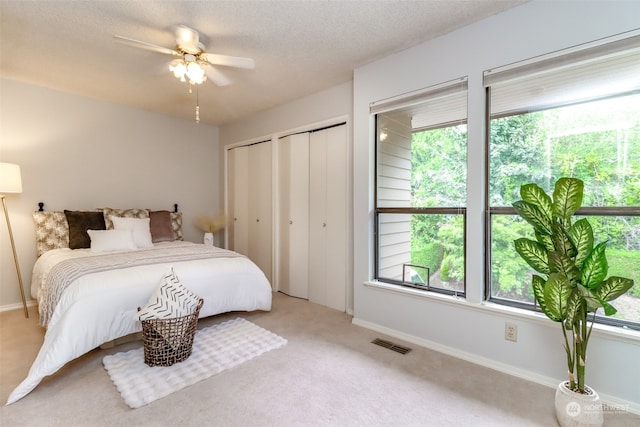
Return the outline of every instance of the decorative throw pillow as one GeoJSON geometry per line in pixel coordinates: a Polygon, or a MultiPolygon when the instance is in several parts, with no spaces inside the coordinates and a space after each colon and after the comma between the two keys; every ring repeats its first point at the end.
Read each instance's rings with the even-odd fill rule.
{"type": "Polygon", "coordinates": [[[130,230],[87,230],[88,235],[90,236],[91,242],[90,247],[92,252],[98,253],[115,251],[132,250],[136,249],[137,247],[133,239],[133,232],[130,230]]]}
{"type": "Polygon", "coordinates": [[[174,318],[186,316],[195,312],[201,298],[182,285],[175,273],[173,269],[163,276],[156,290],[147,303],[137,314],[140,320],[162,318],[174,318]]]}
{"type": "Polygon", "coordinates": [[[137,248],[148,248],[153,246],[150,230],[150,218],[125,218],[112,216],[110,218],[113,224],[115,230],[130,230],[133,234],[133,239],[137,248]]]}
{"type": "Polygon", "coordinates": [[[174,235],[174,239],[182,241],[183,240],[182,223],[182,213],[180,212],[171,212],[171,219],[172,227],[174,235]]]}
{"type": "Polygon", "coordinates": [[[149,211],[150,225],[150,230],[153,243],[168,241],[175,241],[175,235],[172,227],[171,214],[168,210],[164,210],[162,211],[149,211]]]}
{"type": "Polygon", "coordinates": [[[33,218],[35,229],[37,257],[50,250],[69,247],[69,230],[67,220],[63,211],[33,211],[33,218]]]}
{"type": "Polygon", "coordinates": [[[64,213],[66,217],[69,229],[69,248],[73,249],[90,248],[91,242],[90,238],[87,232],[88,229],[97,230],[103,230],[106,228],[103,213],[98,211],[71,211],[65,210],[64,213]]]}
{"type": "Polygon", "coordinates": [[[108,229],[113,229],[114,226],[110,218],[113,216],[127,218],[149,218],[149,209],[115,209],[106,207],[108,208],[102,208],[104,215],[106,227],[108,229]]]}

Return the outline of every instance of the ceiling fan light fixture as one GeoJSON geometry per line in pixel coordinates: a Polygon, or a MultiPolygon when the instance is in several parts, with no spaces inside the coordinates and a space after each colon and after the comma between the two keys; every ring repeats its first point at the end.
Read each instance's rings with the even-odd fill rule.
{"type": "Polygon", "coordinates": [[[171,62],[169,66],[169,70],[173,73],[175,77],[180,79],[183,78],[186,73],[186,66],[183,60],[175,60],[171,62]]]}
{"type": "Polygon", "coordinates": [[[180,59],[176,59],[169,64],[169,69],[176,78],[180,79],[180,81],[185,82],[189,79],[189,83],[193,85],[198,84],[202,84],[206,79],[205,72],[204,70],[197,61],[191,61],[180,59]]]}
{"type": "Polygon", "coordinates": [[[192,84],[202,84],[206,79],[205,72],[203,68],[196,62],[189,62],[186,67],[186,74],[192,84]]]}
{"type": "Polygon", "coordinates": [[[179,25],[175,27],[176,45],[173,49],[121,36],[114,36],[115,40],[128,45],[176,57],[169,65],[169,71],[180,81],[189,83],[188,93],[192,93],[195,85],[196,101],[196,123],[200,123],[198,86],[206,81],[208,77],[218,86],[226,86],[232,82],[213,66],[235,67],[245,69],[254,69],[255,65],[253,59],[205,52],[205,45],[201,42],[199,32],[185,25],[179,25]]]}

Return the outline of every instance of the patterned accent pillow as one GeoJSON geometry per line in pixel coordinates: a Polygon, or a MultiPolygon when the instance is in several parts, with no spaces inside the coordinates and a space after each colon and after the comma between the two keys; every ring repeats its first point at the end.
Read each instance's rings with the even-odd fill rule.
{"type": "Polygon", "coordinates": [[[158,287],[145,306],[138,311],[137,315],[140,320],[151,319],[161,319],[182,317],[194,313],[196,310],[201,298],[182,285],[172,268],[170,271],[163,276],[158,287]]]}
{"type": "Polygon", "coordinates": [[[67,220],[64,212],[58,211],[34,211],[33,218],[35,228],[37,257],[50,250],[69,247],[69,230],[67,220]]]}
{"type": "Polygon", "coordinates": [[[182,222],[182,213],[180,212],[171,212],[171,222],[175,240],[179,240],[182,241],[183,239],[182,222]]]}
{"type": "Polygon", "coordinates": [[[113,221],[112,223],[111,216],[129,218],[138,218],[140,219],[149,218],[149,209],[124,209],[102,208],[104,215],[107,230],[114,229],[113,221]]]}

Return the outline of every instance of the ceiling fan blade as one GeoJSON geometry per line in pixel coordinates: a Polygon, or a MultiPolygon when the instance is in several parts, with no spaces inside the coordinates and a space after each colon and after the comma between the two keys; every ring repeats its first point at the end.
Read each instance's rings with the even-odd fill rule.
{"type": "Polygon", "coordinates": [[[251,58],[230,56],[208,53],[203,53],[200,57],[211,64],[218,65],[240,68],[247,69],[255,69],[255,61],[251,58]]]}
{"type": "Polygon", "coordinates": [[[165,54],[177,56],[182,56],[178,52],[172,49],[167,48],[144,42],[121,36],[115,35],[114,38],[117,42],[134,47],[165,54]]]}
{"type": "Polygon", "coordinates": [[[209,65],[209,66],[204,67],[205,72],[208,78],[218,86],[226,86],[231,84],[231,80],[218,70],[214,67],[209,65]]]}
{"type": "Polygon", "coordinates": [[[175,30],[176,36],[176,43],[179,48],[188,53],[195,54],[200,53],[199,40],[199,35],[198,31],[184,25],[178,25],[175,30]]]}

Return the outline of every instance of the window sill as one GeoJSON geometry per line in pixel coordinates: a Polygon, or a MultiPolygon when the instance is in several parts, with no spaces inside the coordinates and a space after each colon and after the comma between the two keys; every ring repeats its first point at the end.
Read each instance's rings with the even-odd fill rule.
{"type": "MultiPolygon", "coordinates": [[[[463,309],[480,311],[484,313],[491,312],[497,315],[509,317],[516,320],[525,321],[531,323],[536,323],[546,327],[554,328],[558,326],[543,314],[519,308],[507,306],[486,301],[479,303],[472,303],[461,297],[457,297],[424,290],[416,289],[388,283],[372,280],[363,282],[366,287],[383,291],[390,292],[452,305],[463,309]]],[[[594,324],[593,329],[593,335],[637,345],[640,344],[640,332],[632,329],[601,324],[594,324]]]]}
{"type": "Polygon", "coordinates": [[[449,295],[423,289],[420,289],[374,280],[364,282],[364,285],[368,287],[375,288],[391,292],[399,293],[432,300],[436,300],[442,302],[452,304],[469,306],[474,304],[470,303],[463,297],[449,295]]]}

